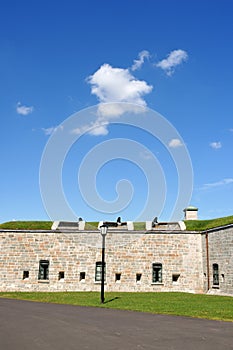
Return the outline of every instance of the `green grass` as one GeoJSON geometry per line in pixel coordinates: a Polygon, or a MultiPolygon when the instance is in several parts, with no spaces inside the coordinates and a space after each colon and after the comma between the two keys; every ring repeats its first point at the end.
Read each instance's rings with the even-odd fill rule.
{"type": "MultiPolygon", "coordinates": [[[[7,222],[0,224],[0,229],[23,230],[51,230],[51,229],[53,222],[51,221],[10,221],[12,222],[7,222]]],[[[98,228],[98,222],[86,222],[85,225],[85,230],[97,230],[98,228]]]]}
{"type": "MultiPolygon", "coordinates": [[[[229,217],[217,218],[209,220],[185,220],[186,229],[189,231],[202,231],[217,227],[226,225],[233,224],[233,216],[227,216],[229,217]]],[[[50,230],[52,225],[52,221],[13,221],[0,224],[0,229],[23,230],[50,230]]],[[[98,230],[98,222],[85,222],[85,230],[98,230]]],[[[145,222],[134,222],[134,228],[136,231],[139,230],[145,231],[145,222]]]]}
{"type": "Polygon", "coordinates": [[[10,221],[12,222],[7,222],[0,224],[0,229],[23,230],[51,230],[51,227],[53,222],[49,221],[10,221]]]}
{"type": "Polygon", "coordinates": [[[98,228],[98,226],[99,222],[85,222],[85,230],[97,230],[98,228]]]}
{"type": "Polygon", "coordinates": [[[185,221],[186,229],[192,231],[201,231],[213,228],[230,224],[233,224],[233,216],[229,216],[227,217],[219,218],[208,220],[187,220],[185,221]]]}
{"type": "Polygon", "coordinates": [[[134,230],[140,230],[138,231],[142,230],[142,231],[146,229],[146,225],[145,222],[136,222],[132,223],[134,224],[134,230]]]}
{"type": "Polygon", "coordinates": [[[163,314],[201,318],[207,319],[229,321],[233,322],[233,297],[217,296],[210,295],[169,292],[165,293],[135,293],[117,292],[105,293],[105,304],[100,304],[100,293],[96,292],[10,292],[1,292],[0,297],[5,298],[10,298],[49,303],[67,304],[85,306],[100,307],[116,309],[146,312],[156,314],[163,314]]]}

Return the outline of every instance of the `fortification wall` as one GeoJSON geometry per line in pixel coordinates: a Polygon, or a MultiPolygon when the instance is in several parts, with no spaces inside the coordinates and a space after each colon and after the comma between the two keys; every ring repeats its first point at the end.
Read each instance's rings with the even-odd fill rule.
{"type": "MultiPolygon", "coordinates": [[[[210,293],[217,294],[233,294],[233,225],[228,226],[230,227],[226,227],[219,229],[208,230],[208,239],[209,261],[209,281],[210,293]],[[214,263],[218,270],[218,280],[219,284],[216,284],[217,281],[214,282],[214,263]]],[[[206,261],[206,238],[204,233],[203,236],[203,261],[206,261]]],[[[204,262],[203,269],[205,274],[207,275],[207,266],[204,262]]]]}
{"type": "MultiPolygon", "coordinates": [[[[95,282],[95,274],[96,262],[101,261],[101,237],[99,232],[90,231],[68,232],[61,232],[49,231],[45,232],[27,231],[0,231],[0,247],[1,251],[0,262],[0,291],[100,291],[100,282],[95,282]],[[41,260],[49,261],[49,267],[48,280],[38,280],[39,264],[41,260]]],[[[136,232],[109,232],[106,238],[106,291],[144,291],[148,292],[165,291],[182,291],[200,293],[204,291],[203,286],[204,282],[203,267],[202,235],[198,233],[180,232],[136,232]],[[162,281],[154,283],[152,281],[152,263],[162,264],[162,281]]]]}

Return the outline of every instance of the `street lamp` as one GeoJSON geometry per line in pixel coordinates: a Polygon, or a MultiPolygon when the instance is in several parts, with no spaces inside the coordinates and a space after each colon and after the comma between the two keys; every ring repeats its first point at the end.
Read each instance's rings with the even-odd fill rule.
{"type": "Polygon", "coordinates": [[[102,261],[101,278],[101,303],[104,303],[104,284],[105,266],[105,238],[107,234],[108,226],[106,224],[102,224],[104,225],[100,226],[100,231],[102,238],[102,261]]]}

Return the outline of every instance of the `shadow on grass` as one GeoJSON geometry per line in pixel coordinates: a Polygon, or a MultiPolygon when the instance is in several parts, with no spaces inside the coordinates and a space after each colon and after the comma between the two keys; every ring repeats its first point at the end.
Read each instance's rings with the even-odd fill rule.
{"type": "Polygon", "coordinates": [[[120,299],[120,297],[115,297],[111,299],[104,302],[104,304],[106,304],[118,299],[120,299]]]}

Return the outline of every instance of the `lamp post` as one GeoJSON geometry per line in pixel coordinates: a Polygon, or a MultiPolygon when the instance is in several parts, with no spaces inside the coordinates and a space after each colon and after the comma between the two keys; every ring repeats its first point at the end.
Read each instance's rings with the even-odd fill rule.
{"type": "Polygon", "coordinates": [[[100,226],[100,231],[102,238],[102,261],[101,278],[101,303],[104,303],[104,285],[105,267],[105,238],[107,234],[108,227],[105,223],[104,225],[100,226]]]}

